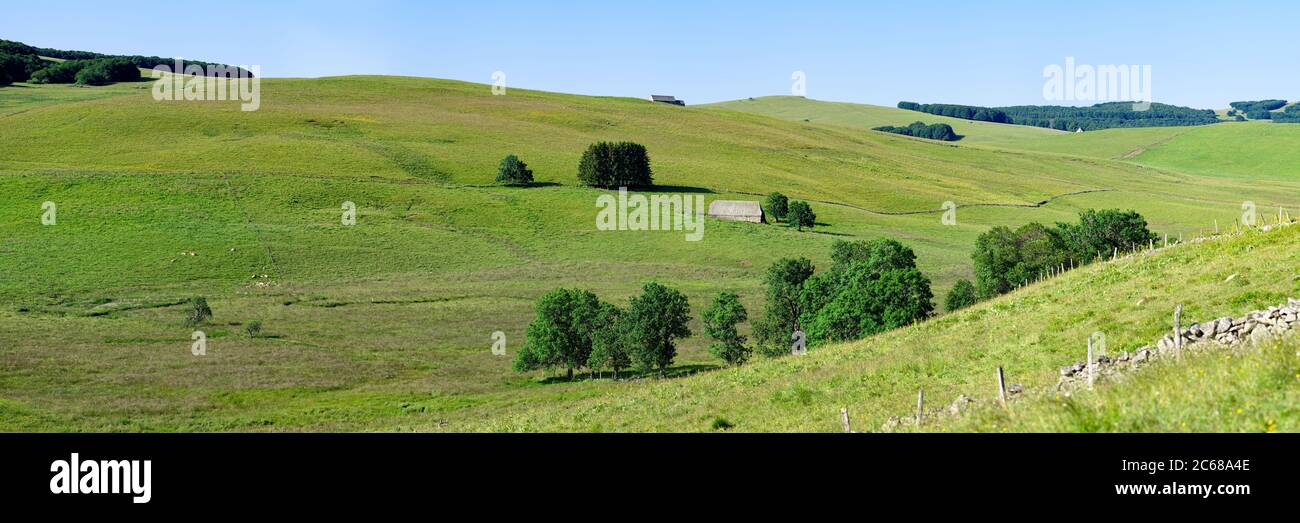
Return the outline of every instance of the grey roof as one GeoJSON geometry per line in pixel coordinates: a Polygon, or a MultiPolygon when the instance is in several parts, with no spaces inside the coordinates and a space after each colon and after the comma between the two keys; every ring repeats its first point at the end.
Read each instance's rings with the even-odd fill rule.
{"type": "Polygon", "coordinates": [[[732,216],[761,217],[763,213],[760,203],[756,201],[743,201],[715,200],[709,204],[708,215],[713,216],[732,216]]]}

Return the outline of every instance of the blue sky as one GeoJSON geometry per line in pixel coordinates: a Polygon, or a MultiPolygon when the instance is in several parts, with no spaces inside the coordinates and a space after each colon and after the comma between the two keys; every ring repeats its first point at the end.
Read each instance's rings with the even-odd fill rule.
{"type": "Polygon", "coordinates": [[[48,3],[5,1],[0,37],[43,47],[192,58],[241,65],[259,65],[268,77],[385,74],[447,78],[490,83],[493,71],[504,71],[511,87],[600,95],[635,96],[671,94],[695,104],[790,92],[792,72],[805,71],[809,98],[891,105],[901,100],[992,105],[1043,104],[1043,68],[1072,57],[1080,64],[1151,65],[1154,100],[1209,109],[1242,99],[1300,98],[1300,60],[1290,26],[1300,12],[1295,2],[1111,2],[987,1],[907,3],[903,2],[705,2],[556,2],[499,0],[452,2],[378,1],[308,1],[108,2],[73,0],[48,3]]]}

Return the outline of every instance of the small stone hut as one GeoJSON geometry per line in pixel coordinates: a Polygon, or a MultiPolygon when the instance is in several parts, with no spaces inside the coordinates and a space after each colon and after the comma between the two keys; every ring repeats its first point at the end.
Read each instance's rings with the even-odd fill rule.
{"type": "Polygon", "coordinates": [[[759,202],[755,201],[742,201],[716,200],[710,203],[708,210],[708,216],[716,219],[730,221],[741,221],[755,223],[767,223],[764,212],[759,202]]]}

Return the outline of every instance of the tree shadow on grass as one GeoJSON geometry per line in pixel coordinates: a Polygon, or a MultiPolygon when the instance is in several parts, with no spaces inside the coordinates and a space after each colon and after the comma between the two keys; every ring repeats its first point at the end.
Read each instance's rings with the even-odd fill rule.
{"type": "Polygon", "coordinates": [[[713,190],[708,188],[687,186],[669,185],[654,185],[649,187],[642,187],[638,189],[642,191],[658,192],[681,193],[717,194],[713,190]]]}
{"type": "MultiPolygon", "coordinates": [[[[833,236],[840,237],[852,237],[856,235],[845,233],[833,232],[821,230],[806,230],[805,232],[810,232],[814,234],[833,236]]],[[[822,226],[825,224],[818,224],[818,226],[822,226]]]]}
{"type": "MultiPolygon", "coordinates": [[[[607,370],[593,377],[588,371],[576,371],[572,380],[567,379],[563,374],[555,376],[549,376],[537,382],[546,385],[569,383],[577,383],[591,381],[613,381],[613,373],[607,370]]],[[[715,371],[723,367],[715,364],[692,364],[669,367],[662,379],[671,379],[691,376],[703,372],[715,371]]],[[[661,378],[658,370],[642,371],[631,369],[625,369],[619,372],[619,381],[655,380],[661,378]]]]}

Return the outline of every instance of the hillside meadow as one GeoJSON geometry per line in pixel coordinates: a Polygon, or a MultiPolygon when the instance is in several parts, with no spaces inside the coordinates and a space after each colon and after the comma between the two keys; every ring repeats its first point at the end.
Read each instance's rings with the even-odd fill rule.
{"type": "MultiPolygon", "coordinates": [[[[1186,168],[1151,151],[1132,158],[995,145],[1074,137],[1032,128],[1004,130],[954,146],[872,132],[844,121],[794,120],[709,107],[673,107],[637,99],[589,97],[513,89],[497,97],[484,85],[418,78],[340,77],[316,79],[263,79],[261,110],[241,113],[236,102],[155,102],[141,83],[92,88],[22,85],[0,89],[0,383],[0,430],[206,431],[215,430],[703,430],[713,416],[727,416],[743,430],[827,430],[821,415],[750,418],[854,399],[868,418],[889,411],[892,389],[846,397],[854,380],[873,391],[877,380],[831,373],[826,384],[733,390],[735,407],[698,398],[664,411],[643,410],[697,387],[705,396],[723,383],[789,385],[822,356],[766,362],[716,373],[698,322],[680,350],[674,378],[661,382],[558,382],[509,371],[509,359],[490,354],[491,332],[502,331],[517,348],[537,297],[555,287],[582,287],[621,305],[649,280],[683,290],[697,313],[717,291],[736,291],[754,318],[762,311],[760,275],[778,258],[804,255],[824,267],[833,241],[894,236],[914,249],[938,296],[971,272],[969,254],[976,235],[996,225],[1068,221],[1084,208],[1135,208],[1161,233],[1191,236],[1233,223],[1248,199],[1266,215],[1293,204],[1300,185],[1280,174],[1261,181],[1239,174],[1250,165],[1222,152],[1223,171],[1186,168]],[[707,220],[703,241],[686,242],[682,231],[597,231],[595,198],[608,192],[576,185],[576,165],[583,148],[597,140],[633,140],[650,149],[658,192],[717,199],[751,199],[774,190],[812,202],[819,224],[811,231],[707,220]],[[206,357],[190,355],[190,330],[181,324],[184,300],[205,295],[214,311],[206,357]],[[535,171],[536,183],[527,187],[495,186],[496,165],[505,154],[517,154],[535,171]],[[957,225],[942,225],[939,210],[945,200],[960,204],[957,225]],[[42,203],[57,204],[58,225],[41,226],[42,203]],[[357,204],[357,225],[340,224],[342,202],[357,204]],[[242,327],[263,321],[264,336],[248,337],[242,327]],[[625,402],[639,398],[645,409],[623,416],[625,402]]],[[[903,365],[960,385],[976,378],[970,361],[931,361],[907,352],[881,359],[886,343],[930,347],[962,341],[972,331],[954,331],[922,343],[906,331],[826,351],[860,365],[903,365]]],[[[1066,353],[1063,343],[1028,352],[1017,372],[1031,373],[1066,353]]],[[[1256,283],[1255,292],[1281,292],[1269,280],[1256,283]]],[[[1027,329],[1001,350],[1032,339],[1027,329]]],[[[944,316],[923,328],[937,328],[957,320],[944,316]]]]}

